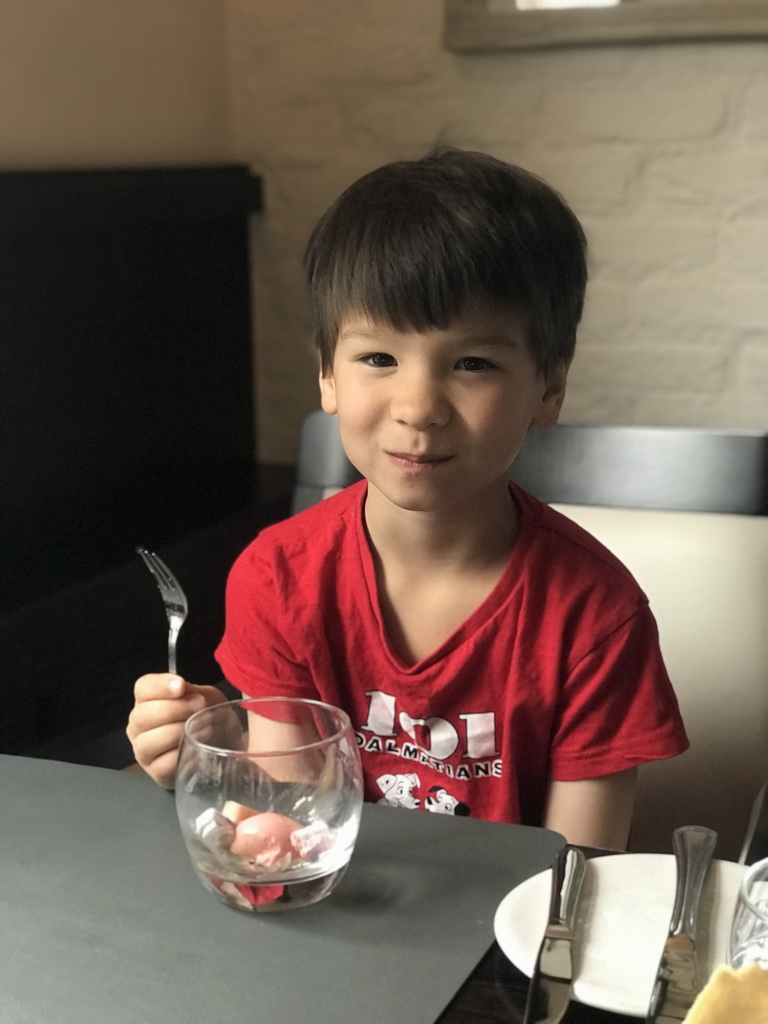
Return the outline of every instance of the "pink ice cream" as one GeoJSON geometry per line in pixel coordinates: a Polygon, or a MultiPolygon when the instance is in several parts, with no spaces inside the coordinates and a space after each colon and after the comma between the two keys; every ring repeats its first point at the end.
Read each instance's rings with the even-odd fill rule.
{"type": "Polygon", "coordinates": [[[281,870],[287,868],[297,856],[297,852],[291,840],[292,835],[302,827],[298,822],[282,814],[271,812],[258,813],[239,822],[230,849],[233,854],[254,862],[257,866],[274,870],[281,870]]]}

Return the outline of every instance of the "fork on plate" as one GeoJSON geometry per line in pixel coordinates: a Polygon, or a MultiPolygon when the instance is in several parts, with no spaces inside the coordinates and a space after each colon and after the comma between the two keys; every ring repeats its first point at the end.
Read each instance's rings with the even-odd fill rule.
{"type": "Polygon", "coordinates": [[[176,649],[179,632],[188,614],[188,602],[183,590],[175,576],[161,558],[154,553],[138,545],[136,551],[141,556],[147,567],[154,576],[162,597],[169,625],[168,652],[169,672],[176,673],[176,649]]]}

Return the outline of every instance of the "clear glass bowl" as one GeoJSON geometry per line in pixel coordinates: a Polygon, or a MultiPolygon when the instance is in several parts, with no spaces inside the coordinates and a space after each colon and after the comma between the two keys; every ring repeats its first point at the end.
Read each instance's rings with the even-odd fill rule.
{"type": "Polygon", "coordinates": [[[204,886],[225,904],[249,912],[277,912],[315,904],[330,894],[343,876],[354,849],[360,822],[363,789],[360,757],[348,715],[336,707],[316,701],[296,698],[266,698],[232,701],[207,708],[191,716],[185,724],[176,777],[176,805],[183,837],[195,870],[204,886]]]}

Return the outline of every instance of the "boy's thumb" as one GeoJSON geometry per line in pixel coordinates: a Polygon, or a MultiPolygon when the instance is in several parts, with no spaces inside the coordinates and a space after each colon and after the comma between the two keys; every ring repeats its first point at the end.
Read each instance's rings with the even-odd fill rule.
{"type": "Polygon", "coordinates": [[[167,684],[170,695],[174,697],[179,697],[185,694],[187,684],[184,679],[178,676],[171,676],[167,684]]]}

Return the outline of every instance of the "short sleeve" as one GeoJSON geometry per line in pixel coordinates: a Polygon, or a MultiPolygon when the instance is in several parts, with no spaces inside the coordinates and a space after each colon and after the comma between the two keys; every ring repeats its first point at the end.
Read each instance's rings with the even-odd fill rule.
{"type": "Polygon", "coordinates": [[[644,601],[629,618],[587,652],[569,672],[562,690],[551,747],[550,776],[555,780],[570,781],[596,777],[630,768],[649,761],[675,756],[687,749],[688,743],[677,700],[665,668],[659,645],[656,622],[644,601]]]}
{"type": "Polygon", "coordinates": [[[283,696],[317,698],[318,694],[305,660],[301,658],[300,642],[285,594],[291,591],[292,582],[280,572],[279,564],[268,547],[257,539],[235,562],[227,581],[225,633],[214,655],[226,678],[245,694],[252,697],[283,696]]]}

